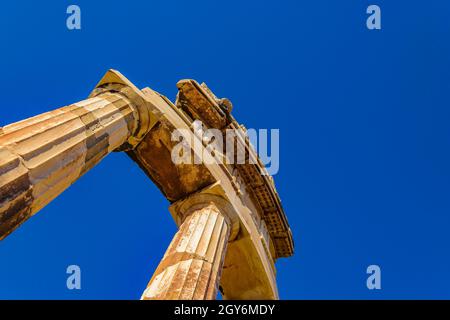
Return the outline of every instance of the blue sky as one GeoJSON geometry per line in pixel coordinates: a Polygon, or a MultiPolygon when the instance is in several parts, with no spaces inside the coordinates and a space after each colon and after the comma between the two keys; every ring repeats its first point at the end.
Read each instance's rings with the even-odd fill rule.
{"type": "MultiPolygon", "coordinates": [[[[275,181],[295,238],[296,252],[294,257],[277,261],[280,298],[288,299],[339,299],[450,298],[450,196],[450,41],[450,3],[444,0],[414,1],[262,1],[71,1],[28,1],[3,2],[0,10],[1,74],[0,126],[84,99],[108,68],[118,69],[139,87],[149,86],[174,100],[178,79],[191,78],[206,82],[217,95],[229,97],[234,105],[233,115],[248,128],[280,128],[280,169],[275,181]],[[366,267],[372,264],[380,265],[382,275],[382,290],[372,292],[366,288],[366,267]],[[366,28],[366,7],[371,4],[380,5],[382,13],[382,30],[370,31],[366,28]],[[82,30],[70,31],[66,28],[66,7],[71,4],[80,5],[82,14],[82,30]]],[[[138,299],[177,229],[167,209],[168,203],[157,189],[125,154],[116,153],[109,156],[58,198],[0,244],[0,298],[113,299],[138,299]],[[66,290],[66,266],[78,264],[82,271],[82,291],[66,290]]]]}

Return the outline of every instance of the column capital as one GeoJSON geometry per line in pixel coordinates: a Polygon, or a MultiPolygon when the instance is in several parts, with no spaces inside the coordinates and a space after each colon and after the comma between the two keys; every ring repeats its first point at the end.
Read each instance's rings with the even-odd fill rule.
{"type": "Polygon", "coordinates": [[[118,71],[110,68],[96,86],[89,96],[89,98],[100,96],[105,93],[116,92],[129,100],[134,108],[135,120],[133,131],[126,144],[122,145],[119,151],[124,151],[134,149],[158,121],[159,112],[148,98],[130,81],[118,71]]]}
{"type": "Polygon", "coordinates": [[[238,215],[229,200],[224,197],[225,193],[218,182],[186,197],[175,202],[168,208],[175,221],[179,227],[187,217],[197,210],[211,206],[216,207],[225,218],[230,227],[231,233],[230,232],[229,242],[237,239],[240,228],[240,224],[238,215]]]}

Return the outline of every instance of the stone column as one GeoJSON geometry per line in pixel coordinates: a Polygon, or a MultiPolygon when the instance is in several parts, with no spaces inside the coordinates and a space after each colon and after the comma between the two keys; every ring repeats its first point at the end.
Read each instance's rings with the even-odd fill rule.
{"type": "Polygon", "coordinates": [[[124,94],[117,92],[100,92],[98,96],[0,128],[0,240],[4,238],[28,218],[37,212],[67,188],[108,154],[116,149],[127,147],[136,143],[136,134],[142,135],[147,128],[142,128],[149,125],[143,122],[142,106],[136,106],[124,94]]]}
{"type": "Polygon", "coordinates": [[[221,201],[215,201],[214,197],[204,198],[201,202],[187,202],[185,208],[178,212],[181,223],[179,230],[176,234],[142,296],[143,300],[153,299],[170,300],[178,299],[189,300],[211,300],[216,298],[224,259],[232,227],[221,201]]]}

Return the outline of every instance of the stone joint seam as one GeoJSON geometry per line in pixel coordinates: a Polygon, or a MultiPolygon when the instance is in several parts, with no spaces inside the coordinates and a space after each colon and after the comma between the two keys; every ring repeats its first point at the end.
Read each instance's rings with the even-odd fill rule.
{"type": "Polygon", "coordinates": [[[208,263],[212,265],[214,261],[210,261],[206,258],[200,255],[195,253],[181,252],[175,252],[163,258],[159,265],[157,269],[154,273],[154,277],[158,276],[158,275],[164,271],[169,267],[180,263],[184,261],[191,260],[199,260],[208,263]]]}

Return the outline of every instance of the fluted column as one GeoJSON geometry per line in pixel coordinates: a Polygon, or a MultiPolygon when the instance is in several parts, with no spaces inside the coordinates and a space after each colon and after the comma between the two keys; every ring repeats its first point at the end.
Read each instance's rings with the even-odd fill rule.
{"type": "Polygon", "coordinates": [[[140,111],[124,94],[109,92],[101,92],[98,96],[52,111],[0,128],[0,239],[4,238],[28,218],[37,212],[68,187],[109,153],[133,140],[137,131],[141,131],[142,123],[140,116],[140,111]]]}
{"type": "Polygon", "coordinates": [[[158,299],[171,300],[176,299],[199,300],[206,299],[210,300],[216,298],[225,254],[230,234],[230,221],[219,204],[213,201],[207,201],[193,206],[183,214],[183,221],[142,296],[142,299],[158,299]]]}

